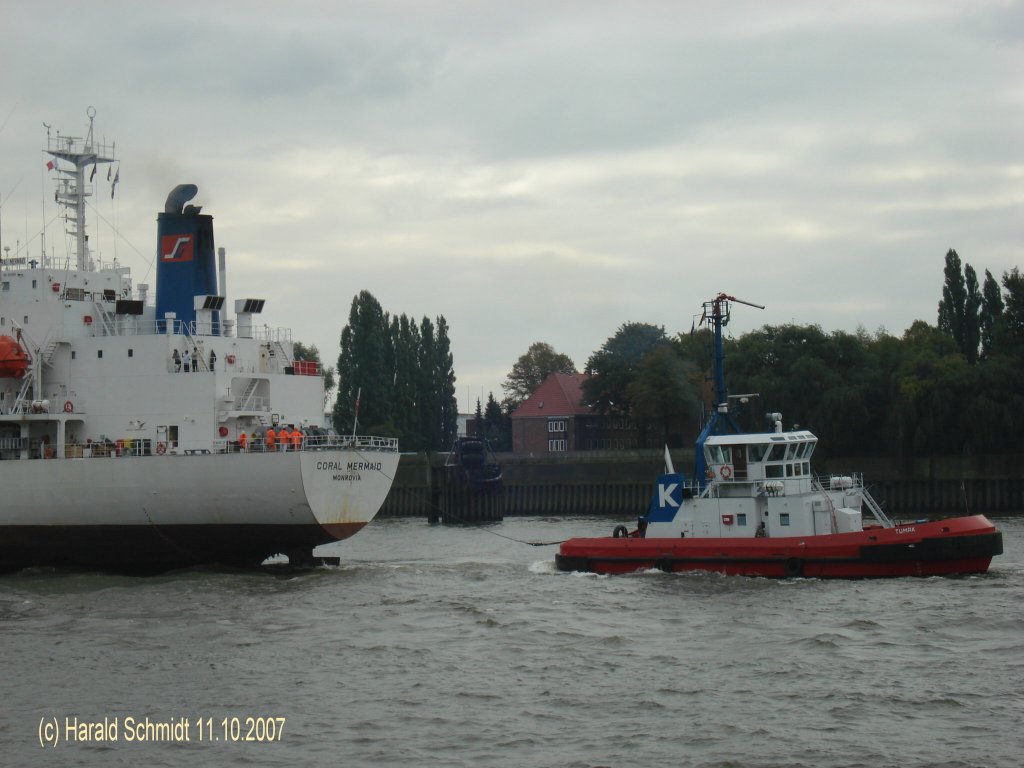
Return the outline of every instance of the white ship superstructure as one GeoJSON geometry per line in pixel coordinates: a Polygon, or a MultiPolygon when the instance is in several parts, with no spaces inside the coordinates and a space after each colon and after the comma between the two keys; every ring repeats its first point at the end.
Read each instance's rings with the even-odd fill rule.
{"type": "Polygon", "coordinates": [[[190,184],[173,189],[158,220],[156,291],[133,282],[126,266],[96,264],[86,238],[87,171],[114,160],[113,148],[93,141],[92,110],[87,138],[48,137],[47,149],[58,174],[57,197],[77,248],[72,259],[8,257],[0,269],[0,469],[4,498],[0,511],[0,569],[39,564],[74,564],[155,569],[198,562],[256,564],[277,552],[308,560],[313,546],[354,534],[376,514],[388,493],[399,457],[394,439],[352,436],[340,438],[323,428],[324,382],[318,363],[294,359],[291,333],[262,323],[263,299],[252,297],[227,302],[225,252],[214,248],[212,217],[189,203],[199,190],[190,184]]]}

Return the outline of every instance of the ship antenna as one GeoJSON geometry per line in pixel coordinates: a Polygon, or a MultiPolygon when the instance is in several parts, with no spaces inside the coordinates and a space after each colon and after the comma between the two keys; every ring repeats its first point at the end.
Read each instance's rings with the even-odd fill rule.
{"type": "Polygon", "coordinates": [[[63,160],[74,167],[70,170],[58,167],[56,203],[64,208],[68,232],[76,240],[77,270],[89,271],[89,254],[85,212],[86,198],[92,194],[86,186],[85,167],[116,161],[113,142],[109,146],[104,142],[97,143],[94,138],[94,121],[97,109],[89,105],[86,112],[89,122],[87,135],[85,139],[70,136],[52,135],[50,125],[43,123],[47,130],[47,144],[45,151],[55,159],[63,160]]]}
{"type": "Polygon", "coordinates": [[[701,484],[704,478],[705,464],[703,447],[707,437],[713,434],[721,434],[726,426],[733,433],[741,432],[728,409],[728,395],[725,381],[723,328],[727,325],[730,319],[730,301],[761,309],[765,309],[763,305],[739,299],[721,292],[714,299],[704,302],[701,324],[707,322],[712,328],[714,335],[714,350],[713,373],[715,402],[713,404],[711,416],[699,435],[696,445],[695,468],[695,480],[701,484]]]}

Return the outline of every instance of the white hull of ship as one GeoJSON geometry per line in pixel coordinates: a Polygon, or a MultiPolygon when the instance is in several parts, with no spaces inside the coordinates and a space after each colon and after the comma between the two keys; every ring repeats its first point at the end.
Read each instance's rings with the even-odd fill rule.
{"type": "Polygon", "coordinates": [[[35,565],[108,566],[116,568],[156,569],[209,562],[254,565],[277,553],[310,551],[313,546],[351,536],[373,519],[387,496],[398,462],[398,453],[336,449],[277,453],[234,453],[0,462],[0,487],[4,496],[0,516],[0,568],[9,569],[35,565]]]}

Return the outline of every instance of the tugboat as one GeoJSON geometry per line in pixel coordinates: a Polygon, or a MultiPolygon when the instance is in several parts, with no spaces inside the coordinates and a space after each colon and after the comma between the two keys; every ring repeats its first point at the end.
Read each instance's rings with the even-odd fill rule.
{"type": "Polygon", "coordinates": [[[633,531],[617,525],[611,537],[570,539],[562,544],[555,560],[558,570],[619,574],[654,568],[667,572],[700,571],[763,577],[862,578],[980,574],[988,571],[992,557],[1003,552],[1001,532],[983,515],[895,524],[874,500],[858,473],[820,478],[812,474],[810,461],[818,440],[809,430],[784,431],[781,414],[770,414],[773,428],[765,433],[742,433],[731,407],[724,376],[723,328],[729,323],[731,302],[764,308],[722,293],[704,304],[704,318],[714,330],[714,408],[696,443],[694,475],[689,480],[675,471],[666,448],[665,473],[658,477],[648,510],[633,531]]]}
{"type": "Polygon", "coordinates": [[[74,249],[69,256],[5,254],[0,274],[0,572],[35,566],[66,566],[152,572],[196,564],[217,563],[251,567],[280,552],[293,564],[312,564],[314,546],[353,536],[375,516],[388,495],[399,459],[396,439],[354,435],[341,437],[324,428],[324,379],[317,363],[295,359],[291,331],[262,324],[263,298],[226,299],[225,249],[214,249],[213,218],[188,202],[199,192],[193,184],[172,189],[157,219],[155,296],[146,284],[133,284],[129,270],[115,262],[105,263],[89,249],[85,215],[96,167],[116,162],[113,145],[94,139],[92,107],[86,138],[47,134],[46,152],[57,181],[56,197],[74,249]]]}

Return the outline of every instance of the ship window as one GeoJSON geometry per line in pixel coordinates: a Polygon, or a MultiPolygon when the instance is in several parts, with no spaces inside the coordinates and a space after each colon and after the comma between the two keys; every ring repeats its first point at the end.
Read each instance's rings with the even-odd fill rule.
{"type": "Polygon", "coordinates": [[[133,349],[129,348],[128,351],[128,356],[129,358],[133,357],[133,349]]]}
{"type": "Polygon", "coordinates": [[[803,462],[803,474],[808,475],[810,475],[809,462],[803,462]]]}
{"type": "Polygon", "coordinates": [[[749,461],[752,463],[760,463],[764,458],[769,446],[766,444],[757,444],[748,446],[748,451],[749,461]]]}
{"type": "Polygon", "coordinates": [[[27,325],[29,322],[29,318],[26,314],[24,317],[23,315],[23,324],[27,325]]]}
{"type": "Polygon", "coordinates": [[[736,517],[737,525],[740,526],[747,526],[747,517],[746,513],[738,513],[736,517]]]}
{"type": "Polygon", "coordinates": [[[32,281],[32,287],[34,290],[37,286],[37,281],[38,280],[34,279],[32,281]]]}
{"type": "Polygon", "coordinates": [[[97,356],[98,358],[102,358],[103,356],[103,352],[102,350],[98,350],[97,352],[97,356]]]}
{"type": "Polygon", "coordinates": [[[780,513],[779,517],[779,521],[781,526],[790,526],[790,517],[789,513],[780,513]]]}
{"type": "Polygon", "coordinates": [[[783,477],[783,465],[767,465],[765,469],[765,474],[766,478],[779,478],[783,477]]]}
{"type": "Polygon", "coordinates": [[[785,445],[781,444],[773,444],[768,459],[770,461],[782,461],[785,457],[785,445]]]}
{"type": "Polygon", "coordinates": [[[787,477],[792,477],[794,473],[792,464],[786,464],[785,467],[786,469],[786,473],[787,477]]]}
{"type": "Polygon", "coordinates": [[[0,285],[0,289],[2,289],[2,291],[9,291],[10,289],[10,282],[8,281],[3,281],[0,285]]]}
{"type": "Polygon", "coordinates": [[[73,350],[71,352],[71,358],[72,360],[76,359],[76,352],[77,351],[73,350]]]}

